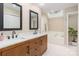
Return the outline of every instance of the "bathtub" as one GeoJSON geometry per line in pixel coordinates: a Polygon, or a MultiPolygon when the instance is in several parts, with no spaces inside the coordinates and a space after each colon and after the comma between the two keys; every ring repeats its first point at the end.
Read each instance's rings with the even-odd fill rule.
{"type": "Polygon", "coordinates": [[[64,39],[64,32],[59,32],[55,31],[57,32],[53,31],[49,31],[48,34],[48,41],[51,45],[52,44],[64,45],[65,40],[64,39]]]}

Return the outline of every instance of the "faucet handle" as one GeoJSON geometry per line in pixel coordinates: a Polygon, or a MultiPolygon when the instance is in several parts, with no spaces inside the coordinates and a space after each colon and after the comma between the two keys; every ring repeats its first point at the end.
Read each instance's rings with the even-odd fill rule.
{"type": "Polygon", "coordinates": [[[10,38],[10,36],[6,36],[8,37],[9,40],[10,38]]]}
{"type": "Polygon", "coordinates": [[[3,35],[3,33],[0,34],[3,35]]]}

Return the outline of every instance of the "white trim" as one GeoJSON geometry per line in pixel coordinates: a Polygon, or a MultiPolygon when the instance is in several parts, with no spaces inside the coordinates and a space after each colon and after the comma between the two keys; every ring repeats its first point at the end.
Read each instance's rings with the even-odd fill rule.
{"type": "Polygon", "coordinates": [[[68,45],[68,15],[66,15],[67,19],[67,30],[66,35],[67,33],[67,47],[68,45]]]}
{"type": "Polygon", "coordinates": [[[76,10],[75,12],[71,12],[65,13],[68,15],[78,14],[78,12],[76,10]]]}

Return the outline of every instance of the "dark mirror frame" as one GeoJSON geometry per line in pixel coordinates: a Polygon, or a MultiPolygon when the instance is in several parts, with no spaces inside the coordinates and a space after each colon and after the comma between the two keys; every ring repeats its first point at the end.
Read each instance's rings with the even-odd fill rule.
{"type": "Polygon", "coordinates": [[[29,13],[29,29],[32,30],[38,30],[38,13],[34,11],[30,10],[29,13]],[[37,28],[31,28],[31,23],[32,25],[31,21],[32,21],[31,17],[31,13],[33,13],[37,15],[37,28]]]}
{"type": "Polygon", "coordinates": [[[0,3],[0,10],[1,8],[0,13],[0,31],[4,31],[13,30],[22,30],[22,6],[16,3],[11,3],[14,4],[19,7],[20,7],[20,28],[3,28],[4,24],[4,13],[3,15],[4,11],[3,12],[4,8],[3,10],[4,6],[4,3],[0,3]]]}

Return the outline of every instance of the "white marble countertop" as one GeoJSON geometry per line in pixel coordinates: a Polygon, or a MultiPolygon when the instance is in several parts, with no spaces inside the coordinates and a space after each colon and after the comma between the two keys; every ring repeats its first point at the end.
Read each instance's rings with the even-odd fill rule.
{"type": "Polygon", "coordinates": [[[7,47],[11,45],[15,44],[29,40],[31,40],[31,39],[39,37],[47,34],[48,33],[44,33],[40,34],[20,34],[17,38],[11,39],[5,39],[2,41],[0,41],[0,49],[3,48],[7,47]]]}

